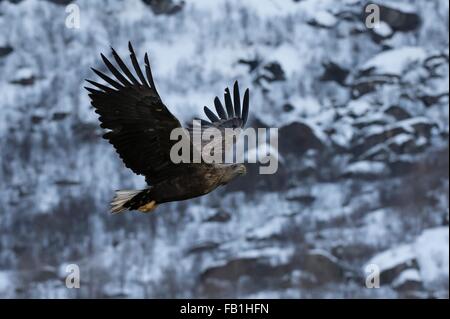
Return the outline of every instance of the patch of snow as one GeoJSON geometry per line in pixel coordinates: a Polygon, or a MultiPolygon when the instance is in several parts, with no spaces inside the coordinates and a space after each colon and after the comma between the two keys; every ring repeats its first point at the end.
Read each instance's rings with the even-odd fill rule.
{"type": "Polygon", "coordinates": [[[17,70],[14,78],[10,80],[14,81],[18,81],[23,79],[27,79],[33,77],[34,73],[34,71],[30,68],[26,67],[22,67],[17,70]]]}
{"type": "Polygon", "coordinates": [[[367,61],[361,68],[362,71],[368,70],[373,68],[375,70],[371,73],[380,74],[387,74],[400,75],[405,71],[413,64],[419,64],[423,62],[427,56],[425,49],[421,47],[414,47],[410,46],[408,47],[404,47],[381,52],[374,57],[367,61]]]}
{"type": "Polygon", "coordinates": [[[392,269],[401,264],[412,264],[416,257],[414,250],[412,246],[408,244],[404,244],[397,247],[388,250],[378,254],[369,260],[367,264],[374,264],[378,266],[381,272],[392,269]]]}
{"type": "Polygon", "coordinates": [[[393,32],[392,28],[385,22],[384,21],[380,21],[375,27],[373,30],[376,34],[382,37],[386,37],[390,36],[393,32]]]}
{"type": "Polygon", "coordinates": [[[123,3],[123,4],[118,12],[118,19],[120,19],[122,23],[126,23],[131,24],[139,21],[145,18],[145,15],[153,11],[145,5],[143,1],[137,0],[131,0],[123,3]]]}
{"type": "Polygon", "coordinates": [[[304,123],[309,126],[311,130],[312,130],[315,137],[319,139],[322,143],[323,145],[327,145],[328,143],[328,139],[327,135],[323,132],[322,128],[311,121],[307,120],[303,120],[304,123]]]}
{"type": "Polygon", "coordinates": [[[321,26],[325,27],[330,28],[336,25],[338,21],[336,17],[332,14],[326,11],[317,11],[313,17],[312,21],[316,23],[321,26]]]}
{"type": "Polygon", "coordinates": [[[13,272],[11,271],[0,271],[0,298],[10,298],[14,296],[14,287],[15,287],[12,276],[13,276],[13,272]]]}
{"type": "Polygon", "coordinates": [[[294,109],[288,113],[284,112],[278,115],[278,117],[270,116],[267,114],[261,114],[261,118],[264,122],[272,127],[279,127],[290,124],[293,122],[298,121],[299,118],[308,118],[309,121],[314,123],[323,122],[327,122],[326,114],[325,114],[322,106],[318,100],[312,96],[304,96],[294,95],[289,97],[289,99],[285,102],[292,105],[294,109]]]}
{"type": "Polygon", "coordinates": [[[322,256],[334,263],[337,264],[339,263],[339,260],[334,256],[327,251],[322,249],[313,249],[308,252],[309,255],[320,256],[322,256]]]}
{"type": "Polygon", "coordinates": [[[403,120],[397,123],[400,127],[401,126],[407,130],[411,130],[413,126],[420,124],[431,125],[434,123],[427,118],[425,117],[413,117],[415,118],[411,118],[403,120]]]}
{"type": "Polygon", "coordinates": [[[281,234],[283,230],[283,228],[286,224],[286,218],[282,217],[275,217],[263,225],[250,232],[249,237],[249,238],[262,240],[260,239],[267,239],[274,235],[281,234]]]}
{"type": "Polygon", "coordinates": [[[398,220],[392,214],[392,210],[387,208],[382,208],[370,212],[364,217],[364,221],[363,225],[360,229],[364,232],[366,239],[372,243],[378,244],[382,244],[385,240],[391,233],[391,229],[397,229],[397,227],[401,227],[398,220]],[[387,224],[391,227],[386,227],[387,224]]]}
{"type": "Polygon", "coordinates": [[[302,69],[303,63],[302,59],[298,51],[292,45],[284,44],[275,49],[272,54],[268,56],[267,60],[273,60],[278,62],[281,66],[286,75],[289,77],[293,76],[294,73],[302,69]]]}
{"type": "Polygon", "coordinates": [[[348,110],[358,117],[363,115],[367,113],[372,107],[370,103],[368,101],[364,100],[351,100],[348,104],[347,106],[348,110]]]}
{"type": "Polygon", "coordinates": [[[416,254],[421,276],[426,286],[433,287],[442,283],[448,283],[449,279],[449,230],[448,226],[425,230],[420,236],[419,236],[413,246],[416,254]]]}
{"type": "Polygon", "coordinates": [[[412,135],[404,133],[401,133],[389,139],[389,142],[395,144],[399,146],[403,145],[408,142],[409,142],[415,138],[412,135]]]}
{"type": "Polygon", "coordinates": [[[346,116],[342,118],[341,117],[340,121],[332,126],[335,131],[335,133],[331,135],[331,139],[340,146],[345,148],[349,146],[352,139],[354,137],[355,131],[352,125],[352,121],[353,121],[350,117],[346,116]]]}
{"type": "Polygon", "coordinates": [[[388,173],[388,168],[385,163],[381,162],[365,161],[360,161],[351,164],[346,168],[345,173],[356,174],[367,174],[384,175],[388,173]]]}

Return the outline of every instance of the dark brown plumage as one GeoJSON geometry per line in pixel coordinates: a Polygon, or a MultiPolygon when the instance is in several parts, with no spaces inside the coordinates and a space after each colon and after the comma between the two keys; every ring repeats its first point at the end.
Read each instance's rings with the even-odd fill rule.
{"type": "MultiPolygon", "coordinates": [[[[172,129],[181,128],[181,124],[163,103],[155,87],[147,53],[144,58],[145,76],[139,65],[132,45],[129,43],[130,56],[135,74],[129,69],[113,48],[112,53],[118,69],[101,53],[102,60],[115,79],[93,68],[94,72],[110,86],[89,80],[85,80],[96,88],[87,87],[92,105],[100,116],[101,127],[107,130],[103,137],[112,144],[127,167],[137,174],[144,175],[149,188],[142,190],[127,190],[117,191],[112,203],[112,212],[116,213],[128,210],[139,210],[145,212],[153,210],[158,204],[173,201],[183,200],[207,194],[219,186],[227,183],[237,176],[246,172],[243,164],[174,163],[170,160],[170,150],[177,141],[169,140],[172,129]]],[[[248,118],[249,98],[249,90],[245,92],[241,109],[239,89],[236,81],[233,90],[233,102],[229,89],[225,89],[225,109],[217,96],[214,103],[218,116],[205,106],[205,113],[210,121],[201,120],[202,127],[209,126],[223,130],[227,127],[236,127],[243,128],[248,118]]]]}

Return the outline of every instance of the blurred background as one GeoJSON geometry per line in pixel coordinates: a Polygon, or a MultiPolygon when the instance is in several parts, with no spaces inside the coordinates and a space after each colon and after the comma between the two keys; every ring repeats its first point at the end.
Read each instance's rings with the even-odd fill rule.
{"type": "Polygon", "coordinates": [[[2,298],[193,298],[197,297],[288,298],[449,298],[449,97],[449,5],[447,0],[373,1],[380,9],[380,23],[374,30],[365,26],[367,1],[295,0],[196,0],[74,1],[80,12],[80,28],[66,27],[67,5],[73,1],[53,0],[0,0],[0,294],[2,298]],[[112,216],[107,210],[115,189],[144,188],[144,180],[125,168],[102,134],[84,88],[84,78],[96,79],[89,67],[104,69],[99,53],[109,55],[111,45],[125,58],[129,39],[143,62],[144,51],[150,54],[156,86],[165,104],[184,122],[191,120],[237,79],[251,91],[250,126],[279,128],[279,169],[275,175],[260,176],[252,165],[247,176],[206,196],[193,200],[162,205],[151,215],[132,213],[112,216]],[[76,263],[80,268],[80,289],[65,288],[66,265],[76,263]],[[366,265],[375,264],[381,272],[380,289],[366,289],[366,265]]]}

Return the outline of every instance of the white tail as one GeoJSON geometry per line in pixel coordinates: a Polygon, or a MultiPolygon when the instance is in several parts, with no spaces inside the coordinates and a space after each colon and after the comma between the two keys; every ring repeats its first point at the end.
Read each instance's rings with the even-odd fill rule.
{"type": "Polygon", "coordinates": [[[143,190],[120,190],[116,191],[115,196],[111,202],[111,212],[115,214],[120,213],[128,209],[123,205],[126,203],[130,200],[136,195],[142,191],[143,190]]]}

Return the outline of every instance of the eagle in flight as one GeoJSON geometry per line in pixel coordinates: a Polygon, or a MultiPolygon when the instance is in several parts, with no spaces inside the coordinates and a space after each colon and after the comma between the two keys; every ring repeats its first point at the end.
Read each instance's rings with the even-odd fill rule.
{"type": "MultiPolygon", "coordinates": [[[[93,68],[94,73],[110,86],[90,80],[85,80],[96,88],[85,87],[89,93],[91,104],[99,115],[100,125],[107,132],[102,136],[112,144],[127,167],[137,174],[145,176],[148,187],[142,190],[117,190],[111,204],[111,213],[118,213],[128,210],[137,210],[143,212],[149,212],[155,209],[158,204],[189,199],[207,194],[222,185],[226,184],[238,176],[246,173],[245,164],[207,163],[203,161],[199,163],[174,163],[170,157],[170,150],[177,141],[169,139],[172,130],[183,127],[179,121],[163,103],[155,87],[147,53],[144,57],[145,75],[140,67],[131,43],[129,43],[130,58],[135,72],[134,75],[113,48],[111,48],[113,57],[118,67],[114,66],[102,53],[101,58],[115,79],[93,68]]],[[[201,128],[212,127],[224,132],[226,128],[242,129],[247,122],[249,106],[249,89],[245,91],[241,107],[241,100],[237,80],[234,84],[232,97],[229,88],[225,89],[224,98],[225,109],[218,96],[213,100],[217,114],[205,106],[204,111],[209,120],[200,120],[201,128]]],[[[225,145],[225,135],[222,134],[221,144],[227,148],[233,145],[225,145]]],[[[192,126],[188,131],[192,141],[194,133],[192,126]]],[[[191,147],[193,151],[198,148],[191,147]]]]}

